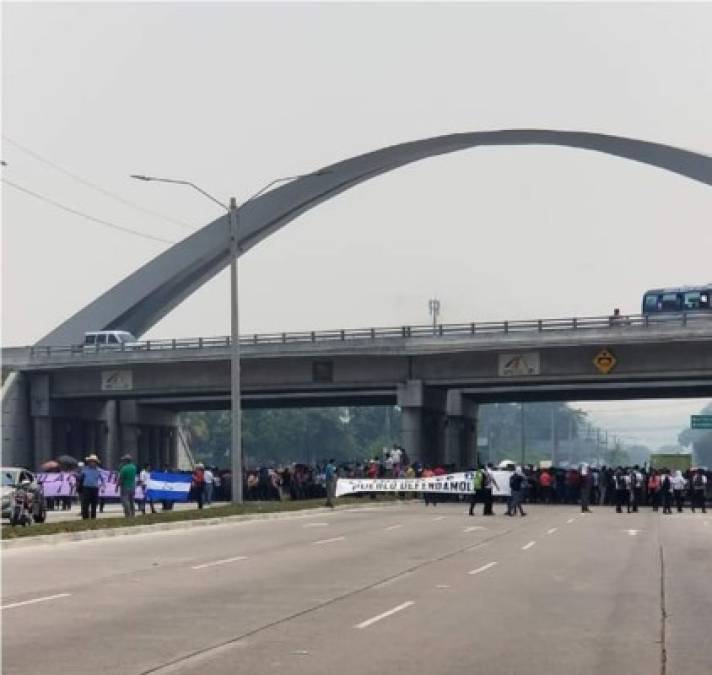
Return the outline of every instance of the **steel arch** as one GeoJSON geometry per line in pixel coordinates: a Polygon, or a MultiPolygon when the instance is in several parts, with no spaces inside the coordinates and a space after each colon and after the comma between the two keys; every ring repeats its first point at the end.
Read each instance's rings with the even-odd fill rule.
{"type": "MultiPolygon", "coordinates": [[[[239,209],[240,235],[240,253],[244,252],[306,211],[360,183],[418,160],[480,146],[551,145],[591,150],[651,165],[712,186],[712,157],[672,146],[623,137],[586,132],[530,129],[517,129],[453,134],[400,144],[344,160],[264,194],[239,209]]],[[[38,345],[64,345],[81,343],[86,330],[123,329],[140,336],[196,290],[229,264],[228,218],[224,215],[162,253],[117,284],[56,328],[40,341],[38,345]]]]}

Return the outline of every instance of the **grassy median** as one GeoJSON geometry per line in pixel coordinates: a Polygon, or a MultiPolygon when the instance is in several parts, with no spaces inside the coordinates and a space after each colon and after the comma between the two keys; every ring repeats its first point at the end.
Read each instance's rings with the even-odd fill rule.
{"type": "MultiPolygon", "coordinates": [[[[196,505],[195,510],[159,511],[154,514],[148,513],[144,515],[138,514],[133,518],[116,517],[87,520],[78,519],[53,523],[36,524],[26,527],[12,527],[8,524],[2,524],[1,539],[10,539],[35,536],[140,526],[162,523],[219,518],[229,516],[300,511],[324,507],[324,498],[294,501],[248,502],[241,505],[228,504],[199,510],[196,505]]],[[[395,500],[395,495],[379,495],[378,502],[362,496],[336,499],[336,505],[357,505],[370,506],[382,502],[395,500]]]]}

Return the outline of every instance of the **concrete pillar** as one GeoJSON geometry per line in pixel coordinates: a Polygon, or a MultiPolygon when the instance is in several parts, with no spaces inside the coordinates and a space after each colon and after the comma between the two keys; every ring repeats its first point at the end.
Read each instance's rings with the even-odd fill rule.
{"type": "Polygon", "coordinates": [[[95,452],[100,459],[106,458],[108,453],[109,433],[109,426],[105,419],[97,423],[97,443],[95,452]]]}
{"type": "Polygon", "coordinates": [[[149,442],[149,450],[150,462],[152,466],[160,470],[163,466],[160,454],[160,444],[159,431],[157,427],[152,426],[148,428],[149,442]]]}
{"type": "Polygon", "coordinates": [[[477,462],[476,453],[477,431],[477,405],[468,400],[459,390],[449,390],[447,394],[447,402],[446,406],[447,420],[445,437],[446,455],[446,463],[453,464],[462,469],[474,468],[477,462]]]}
{"type": "Polygon", "coordinates": [[[2,464],[8,466],[26,466],[31,469],[35,467],[33,447],[33,427],[30,412],[30,387],[29,380],[26,375],[20,372],[13,372],[8,375],[2,387],[2,464]]]}
{"type": "Polygon", "coordinates": [[[464,427],[464,451],[461,466],[465,469],[476,468],[479,462],[477,454],[478,424],[477,413],[472,418],[465,418],[464,427]]]}
{"type": "Polygon", "coordinates": [[[459,469],[468,468],[463,466],[462,462],[465,452],[465,430],[466,422],[463,417],[448,416],[446,421],[445,438],[445,451],[444,464],[451,465],[459,469]]]}
{"type": "Polygon", "coordinates": [[[424,462],[423,415],[423,408],[417,407],[403,407],[401,410],[401,445],[407,452],[412,462],[424,462]]]}
{"type": "Polygon", "coordinates": [[[122,427],[122,454],[129,454],[133,458],[134,462],[140,462],[139,451],[139,442],[138,427],[133,424],[124,424],[122,427]]]}
{"type": "Polygon", "coordinates": [[[106,403],[106,421],[108,428],[108,433],[106,451],[104,458],[100,456],[104,467],[113,470],[118,469],[120,458],[124,453],[122,449],[120,408],[119,401],[113,400],[106,403]]]}
{"type": "Polygon", "coordinates": [[[424,386],[424,382],[417,380],[410,380],[398,385],[397,402],[401,409],[401,444],[406,450],[411,460],[430,465],[443,464],[445,452],[444,431],[445,394],[441,390],[424,386]]]}
{"type": "Polygon", "coordinates": [[[149,443],[149,435],[145,426],[137,426],[137,446],[138,444],[137,455],[141,466],[146,463],[151,464],[153,469],[154,467],[151,462],[149,443]]]}
{"type": "Polygon", "coordinates": [[[165,464],[170,466],[170,428],[166,427],[160,427],[160,441],[161,463],[165,464]]]}
{"type": "Polygon", "coordinates": [[[181,432],[177,426],[171,429],[172,433],[171,432],[168,465],[173,469],[177,469],[179,464],[178,457],[179,433],[181,432]]]}
{"type": "Polygon", "coordinates": [[[27,459],[32,459],[25,464],[30,468],[36,469],[43,462],[53,458],[55,449],[54,440],[54,436],[53,421],[51,417],[33,417],[33,437],[35,452],[31,453],[27,453],[27,459]]]}
{"type": "Polygon", "coordinates": [[[30,411],[33,431],[32,448],[26,452],[28,468],[36,468],[39,464],[52,458],[57,454],[55,444],[55,437],[53,425],[50,392],[51,381],[49,374],[35,374],[30,377],[29,389],[30,393],[30,411]]]}

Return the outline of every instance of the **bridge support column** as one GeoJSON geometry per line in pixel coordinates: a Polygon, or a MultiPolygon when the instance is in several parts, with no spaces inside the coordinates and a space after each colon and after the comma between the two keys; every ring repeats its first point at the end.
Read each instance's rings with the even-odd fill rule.
{"type": "Polygon", "coordinates": [[[30,411],[30,385],[27,377],[22,372],[15,372],[8,375],[2,387],[2,463],[7,466],[26,466],[34,469],[33,432],[30,411]]]}
{"type": "Polygon", "coordinates": [[[172,469],[178,469],[178,443],[179,427],[177,426],[170,429],[170,435],[168,464],[172,469]]]}
{"type": "Polygon", "coordinates": [[[118,468],[120,458],[124,453],[122,450],[122,443],[121,414],[120,401],[113,400],[106,403],[106,420],[108,432],[105,456],[100,458],[104,467],[111,470],[118,468]]]}
{"type": "Polygon", "coordinates": [[[442,463],[445,450],[443,432],[445,425],[445,394],[439,390],[424,386],[423,382],[418,380],[410,380],[398,385],[397,400],[401,410],[401,444],[407,452],[411,460],[430,466],[442,463]]]}
{"type": "Polygon", "coordinates": [[[41,374],[30,377],[30,413],[32,420],[33,437],[31,447],[26,450],[26,465],[30,468],[36,468],[42,463],[52,458],[56,452],[52,405],[50,397],[50,376],[46,374],[41,374]]]}
{"type": "Polygon", "coordinates": [[[466,469],[475,468],[476,462],[477,416],[478,406],[464,397],[460,390],[449,390],[447,394],[446,412],[447,416],[444,445],[445,445],[445,453],[444,462],[460,469],[466,469]]]}

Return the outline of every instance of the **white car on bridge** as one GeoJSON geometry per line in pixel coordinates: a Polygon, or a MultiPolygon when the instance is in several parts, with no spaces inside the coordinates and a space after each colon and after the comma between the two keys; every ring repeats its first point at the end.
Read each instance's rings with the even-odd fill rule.
{"type": "Polygon", "coordinates": [[[87,351],[120,350],[133,350],[141,348],[141,344],[132,333],[127,331],[115,330],[105,330],[101,331],[93,331],[85,333],[82,348],[87,351]]]}

